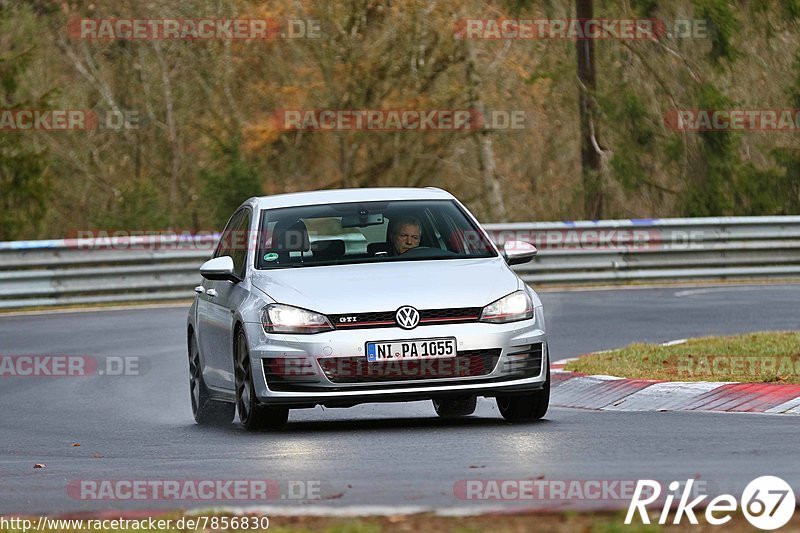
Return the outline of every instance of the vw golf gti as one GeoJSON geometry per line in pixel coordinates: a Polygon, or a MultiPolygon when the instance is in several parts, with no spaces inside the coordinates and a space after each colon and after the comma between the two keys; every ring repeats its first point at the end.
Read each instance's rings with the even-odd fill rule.
{"type": "Polygon", "coordinates": [[[431,400],[438,416],[453,417],[473,414],[478,396],[495,398],[500,414],[510,422],[534,421],[544,416],[549,404],[550,378],[544,316],[540,299],[509,266],[531,261],[537,249],[529,243],[509,240],[499,249],[464,205],[444,190],[432,188],[378,188],[304,192],[252,198],[240,205],[224,228],[212,258],[199,269],[203,280],[189,313],[187,331],[191,400],[194,417],[201,424],[231,424],[237,411],[242,425],[250,430],[280,427],[287,421],[290,409],[351,406],[367,402],[431,400]]]}

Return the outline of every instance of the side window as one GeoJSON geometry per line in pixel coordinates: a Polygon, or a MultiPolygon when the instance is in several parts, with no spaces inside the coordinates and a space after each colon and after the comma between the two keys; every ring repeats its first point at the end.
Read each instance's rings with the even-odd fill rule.
{"type": "Polygon", "coordinates": [[[243,211],[237,211],[229,220],[224,229],[221,235],[219,242],[213,255],[213,258],[224,256],[230,256],[232,251],[233,232],[239,221],[243,211]]]}
{"type": "Polygon", "coordinates": [[[237,224],[234,231],[233,238],[231,239],[232,245],[231,255],[234,265],[234,272],[240,279],[244,279],[246,264],[247,253],[251,242],[249,228],[250,230],[250,222],[251,218],[249,210],[245,209],[237,224]]]}

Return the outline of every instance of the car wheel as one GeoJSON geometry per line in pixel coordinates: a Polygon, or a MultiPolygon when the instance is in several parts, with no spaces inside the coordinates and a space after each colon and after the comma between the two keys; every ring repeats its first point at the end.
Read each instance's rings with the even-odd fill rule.
{"type": "Polygon", "coordinates": [[[529,422],[541,419],[546,413],[549,407],[550,389],[550,373],[549,364],[546,373],[546,379],[542,389],[529,394],[498,396],[496,400],[498,408],[502,416],[509,422],[529,422]]]}
{"type": "Polygon", "coordinates": [[[282,426],[287,422],[289,409],[285,408],[265,406],[259,404],[255,395],[253,381],[253,375],[245,333],[240,330],[237,337],[235,362],[236,407],[238,411],[241,424],[248,430],[276,429],[282,426]]]}
{"type": "Polygon", "coordinates": [[[432,401],[435,411],[439,416],[444,418],[457,417],[471,415],[475,411],[477,403],[477,396],[472,395],[462,397],[433,399],[432,401]]]}
{"type": "Polygon", "coordinates": [[[235,404],[213,399],[210,395],[203,378],[203,374],[199,351],[194,335],[189,336],[189,350],[190,390],[192,410],[195,421],[199,424],[206,425],[223,425],[232,423],[235,413],[235,404]]]}

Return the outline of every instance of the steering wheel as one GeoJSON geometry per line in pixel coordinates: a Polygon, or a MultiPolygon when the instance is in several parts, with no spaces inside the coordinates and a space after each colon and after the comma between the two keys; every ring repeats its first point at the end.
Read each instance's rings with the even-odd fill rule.
{"type": "Polygon", "coordinates": [[[408,250],[400,256],[410,257],[426,255],[433,248],[424,246],[418,246],[408,250]]]}
{"type": "Polygon", "coordinates": [[[437,258],[455,256],[459,254],[448,250],[444,250],[436,247],[418,246],[407,251],[399,257],[426,257],[437,258]]]}

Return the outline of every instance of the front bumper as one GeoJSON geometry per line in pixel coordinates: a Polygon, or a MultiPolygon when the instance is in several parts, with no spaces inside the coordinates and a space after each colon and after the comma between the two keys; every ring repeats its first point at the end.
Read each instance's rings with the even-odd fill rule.
{"type": "Polygon", "coordinates": [[[531,392],[542,388],[546,378],[545,370],[549,360],[545,334],[536,319],[507,324],[471,323],[421,326],[413,330],[404,330],[398,327],[340,330],[310,335],[266,334],[260,324],[244,324],[250,350],[256,397],[264,404],[309,407],[319,404],[329,406],[348,406],[369,402],[421,400],[452,395],[472,394],[482,396],[531,392]],[[380,371],[364,373],[367,366],[365,351],[367,342],[376,341],[422,339],[455,336],[461,364],[442,359],[410,362],[405,367],[401,361],[380,371]],[[380,373],[389,368],[394,374],[380,373]]]}

